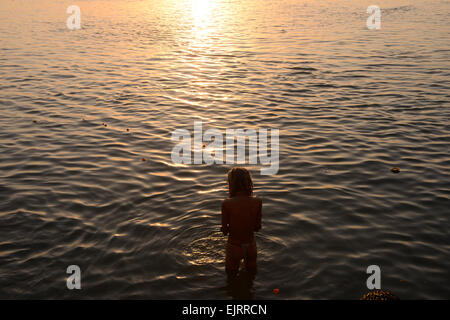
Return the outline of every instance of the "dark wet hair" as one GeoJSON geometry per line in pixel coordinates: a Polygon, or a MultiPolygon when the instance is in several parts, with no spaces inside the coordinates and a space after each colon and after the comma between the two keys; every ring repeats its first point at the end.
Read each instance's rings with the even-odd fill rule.
{"type": "Polygon", "coordinates": [[[246,196],[251,196],[253,193],[253,183],[252,178],[250,172],[246,168],[240,167],[235,167],[228,171],[227,179],[228,183],[229,197],[234,197],[239,192],[245,192],[246,196]]]}

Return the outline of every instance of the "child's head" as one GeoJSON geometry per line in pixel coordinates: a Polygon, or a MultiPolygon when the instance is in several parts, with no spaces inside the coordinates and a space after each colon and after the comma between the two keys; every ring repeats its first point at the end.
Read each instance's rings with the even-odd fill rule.
{"type": "Polygon", "coordinates": [[[250,173],[247,169],[240,167],[235,167],[228,171],[228,179],[229,197],[234,197],[239,192],[244,192],[247,196],[251,196],[253,193],[253,185],[252,178],[250,173]]]}

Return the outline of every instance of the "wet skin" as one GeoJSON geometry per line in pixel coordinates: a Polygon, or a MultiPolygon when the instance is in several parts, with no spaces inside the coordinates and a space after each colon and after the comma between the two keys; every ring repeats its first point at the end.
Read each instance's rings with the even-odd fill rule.
{"type": "Polygon", "coordinates": [[[240,260],[244,258],[245,262],[245,266],[247,270],[256,270],[256,262],[257,252],[256,243],[254,237],[254,232],[261,230],[262,204],[262,200],[257,197],[249,197],[239,192],[235,197],[229,198],[222,202],[222,231],[224,235],[228,235],[228,239],[226,253],[226,268],[227,272],[238,272],[240,260]]]}

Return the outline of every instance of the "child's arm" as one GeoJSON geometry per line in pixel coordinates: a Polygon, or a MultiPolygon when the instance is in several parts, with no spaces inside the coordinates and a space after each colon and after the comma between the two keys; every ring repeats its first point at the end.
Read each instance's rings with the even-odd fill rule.
{"type": "Polygon", "coordinates": [[[228,235],[229,231],[229,226],[230,220],[229,213],[226,209],[225,201],[223,201],[221,210],[222,212],[221,219],[222,217],[222,224],[221,231],[222,231],[224,235],[228,235]]]}
{"type": "Polygon", "coordinates": [[[256,220],[255,231],[259,231],[261,229],[262,211],[262,200],[260,199],[258,199],[259,203],[258,202],[258,207],[257,211],[256,220]]]}

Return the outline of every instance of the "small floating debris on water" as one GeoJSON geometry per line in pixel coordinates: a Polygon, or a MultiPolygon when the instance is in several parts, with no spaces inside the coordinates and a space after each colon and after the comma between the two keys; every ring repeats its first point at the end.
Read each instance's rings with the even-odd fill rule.
{"type": "Polygon", "coordinates": [[[206,144],[203,144],[203,148],[207,147],[206,146],[206,144]]]}
{"type": "Polygon", "coordinates": [[[107,124],[104,124],[105,127],[107,127],[107,124]]]}
{"type": "Polygon", "coordinates": [[[280,290],[276,288],[277,289],[273,289],[273,293],[275,294],[279,294],[280,290]]]}
{"type": "Polygon", "coordinates": [[[131,130],[128,128],[125,130],[128,132],[131,130]]]}
{"type": "Polygon", "coordinates": [[[396,167],[392,167],[394,168],[391,168],[391,172],[395,173],[399,173],[400,172],[400,168],[396,167]]]}
{"type": "Polygon", "coordinates": [[[373,290],[366,294],[361,297],[360,300],[377,300],[386,301],[395,300],[399,300],[399,298],[391,292],[377,289],[378,290],[373,290]]]}
{"type": "Polygon", "coordinates": [[[146,161],[146,158],[142,158],[142,161],[146,161]]]}
{"type": "Polygon", "coordinates": [[[37,120],[33,120],[33,123],[37,123],[37,120]]]}

